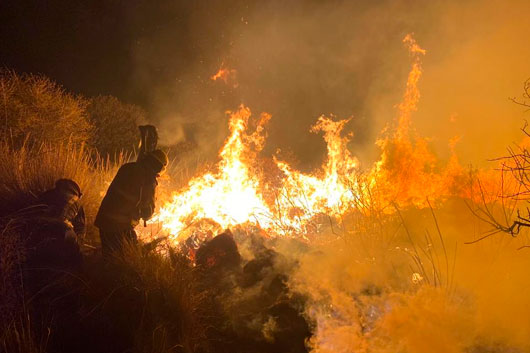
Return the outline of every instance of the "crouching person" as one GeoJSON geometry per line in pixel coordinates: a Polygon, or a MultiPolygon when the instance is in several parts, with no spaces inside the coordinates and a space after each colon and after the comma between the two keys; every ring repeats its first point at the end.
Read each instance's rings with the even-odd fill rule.
{"type": "Polygon", "coordinates": [[[83,243],[86,232],[86,222],[85,213],[80,201],[82,195],[80,187],[75,181],[68,179],[60,179],[55,182],[55,187],[45,192],[39,196],[39,202],[46,206],[45,217],[59,221],[64,231],[65,239],[79,244],[83,243]]]}
{"type": "Polygon", "coordinates": [[[82,195],[80,187],[75,181],[68,179],[60,179],[56,181],[54,188],[46,191],[39,196],[39,204],[45,207],[40,217],[38,230],[33,237],[36,251],[34,260],[42,265],[57,265],[61,267],[76,267],[80,265],[81,259],[80,245],[84,242],[86,227],[85,213],[80,201],[82,195]]]}
{"type": "Polygon", "coordinates": [[[125,243],[137,243],[137,236],[134,229],[138,224],[140,219],[147,221],[152,217],[155,207],[155,191],[157,184],[157,178],[168,164],[168,157],[162,150],[156,150],[146,154],[143,158],[138,161],[125,164],[121,166],[109,187],[105,196],[102,201],[95,220],[95,224],[99,229],[103,255],[108,256],[114,252],[121,252],[125,243]]]}

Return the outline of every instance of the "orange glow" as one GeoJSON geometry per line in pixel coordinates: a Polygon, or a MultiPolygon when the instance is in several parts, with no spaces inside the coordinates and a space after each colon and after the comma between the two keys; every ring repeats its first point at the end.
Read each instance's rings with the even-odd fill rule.
{"type": "Polygon", "coordinates": [[[249,165],[263,146],[264,140],[262,135],[263,127],[270,118],[268,114],[262,114],[253,134],[247,134],[247,125],[251,114],[248,108],[241,106],[237,112],[230,113],[229,127],[231,132],[223,147],[219,153],[220,161],[216,172],[206,173],[191,180],[185,189],[173,195],[170,201],[160,209],[157,219],[174,240],[178,240],[180,233],[190,225],[205,219],[213,221],[212,231],[216,231],[233,225],[250,223],[261,224],[265,227],[269,226],[267,219],[259,216],[268,209],[259,191],[260,187],[260,182],[256,175],[251,174],[249,165]]]}

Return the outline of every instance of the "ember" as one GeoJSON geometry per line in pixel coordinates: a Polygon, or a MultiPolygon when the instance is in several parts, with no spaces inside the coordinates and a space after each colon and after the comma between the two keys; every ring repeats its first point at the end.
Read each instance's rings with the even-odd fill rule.
{"type": "Polygon", "coordinates": [[[237,88],[238,87],[237,78],[237,71],[234,69],[229,69],[225,67],[224,63],[223,63],[217,73],[216,73],[209,78],[213,81],[221,80],[226,84],[230,84],[233,88],[237,88]]]}

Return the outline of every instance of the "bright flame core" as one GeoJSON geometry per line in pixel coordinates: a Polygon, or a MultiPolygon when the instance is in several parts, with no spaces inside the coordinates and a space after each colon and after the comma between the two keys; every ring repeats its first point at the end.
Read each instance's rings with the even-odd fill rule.
{"type": "Polygon", "coordinates": [[[247,126],[250,115],[250,110],[242,106],[237,112],[231,114],[229,122],[230,134],[219,154],[221,159],[216,173],[208,173],[192,179],[185,190],[173,195],[171,201],[162,207],[159,212],[158,219],[173,238],[177,239],[179,233],[189,225],[203,219],[209,219],[218,224],[221,229],[237,224],[254,223],[258,222],[267,228],[266,218],[260,218],[256,215],[268,209],[259,191],[261,182],[249,169],[250,162],[263,147],[264,139],[261,135],[265,123],[269,120],[270,116],[263,113],[254,134],[246,134],[247,126]]]}

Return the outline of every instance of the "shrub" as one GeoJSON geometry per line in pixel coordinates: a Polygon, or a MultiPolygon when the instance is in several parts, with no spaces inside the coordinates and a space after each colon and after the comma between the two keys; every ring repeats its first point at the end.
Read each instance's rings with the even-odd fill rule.
{"type": "Polygon", "coordinates": [[[106,158],[108,156],[112,159],[121,151],[132,152],[138,144],[139,138],[139,134],[137,125],[145,120],[146,112],[136,105],[122,103],[116,98],[112,96],[99,96],[94,98],[90,99],[88,106],[89,119],[95,128],[95,132],[90,141],[90,145],[96,148],[100,155],[106,158]]]}
{"type": "Polygon", "coordinates": [[[24,74],[20,75],[12,71],[4,70],[0,72],[0,135],[2,139],[11,141],[15,146],[19,147],[28,142],[40,142],[57,143],[67,141],[77,145],[84,143],[90,138],[93,128],[86,115],[87,100],[80,96],[76,96],[66,92],[60,85],[41,75],[24,74]]]}

